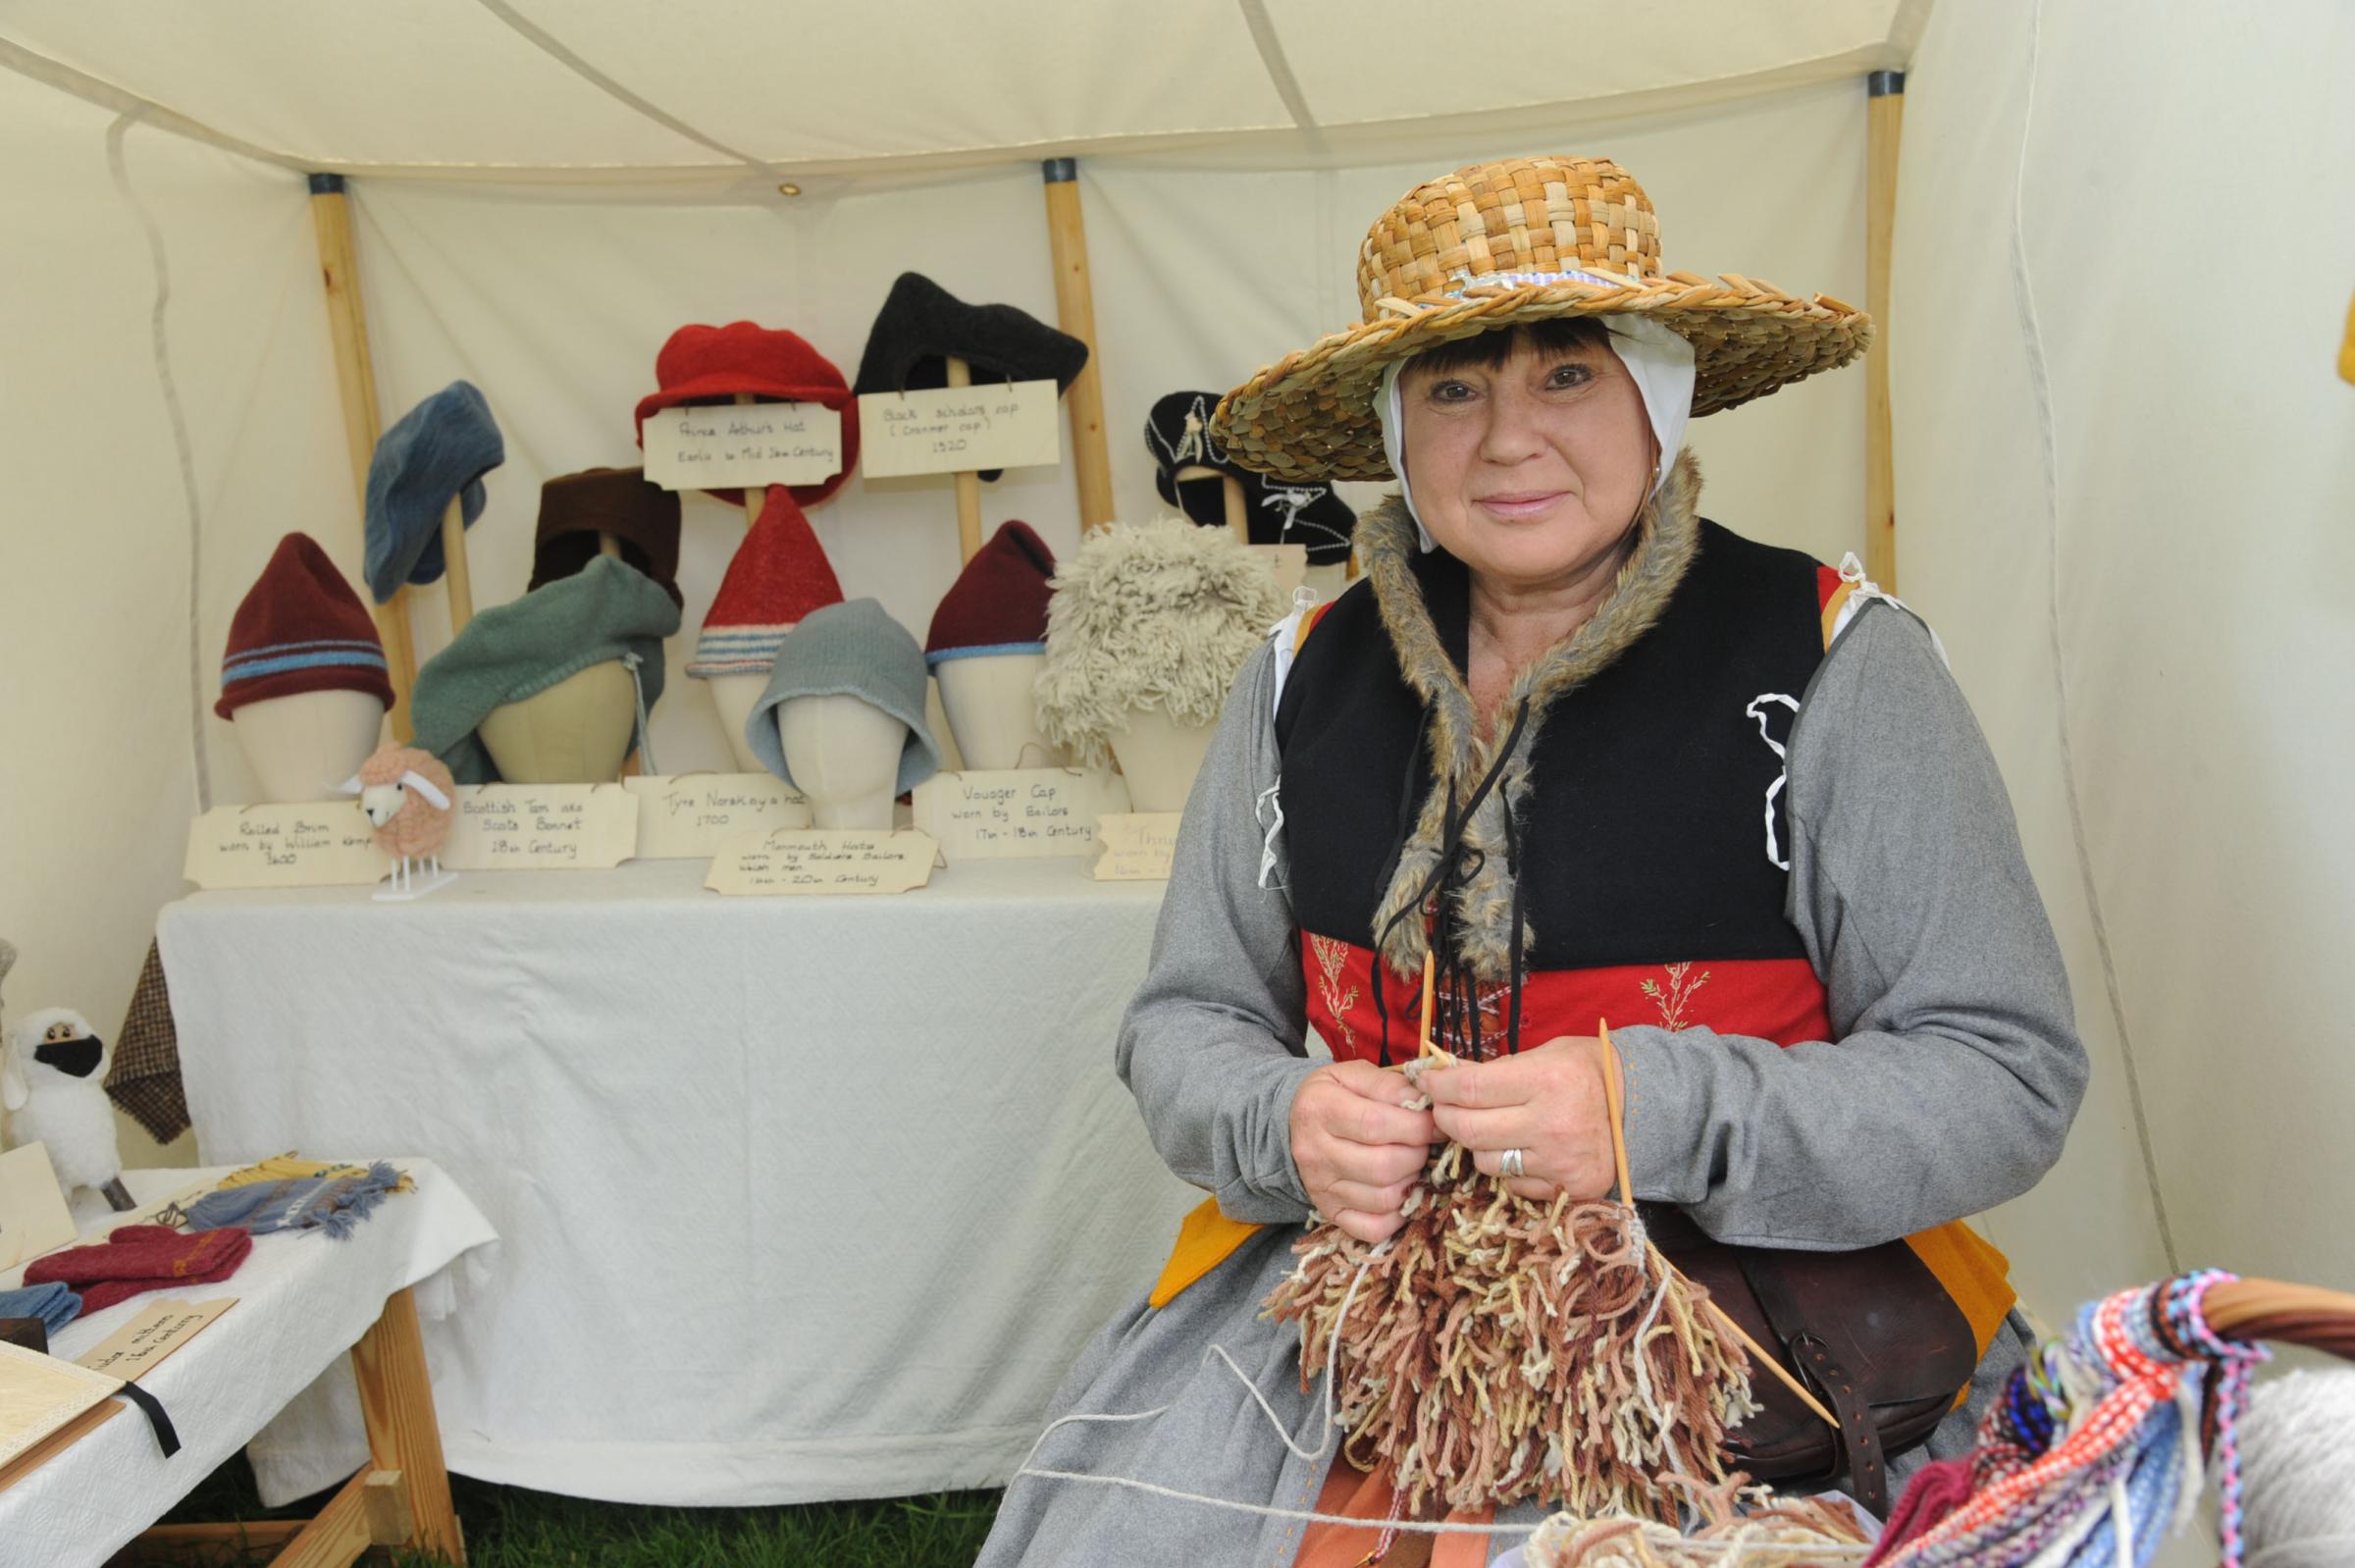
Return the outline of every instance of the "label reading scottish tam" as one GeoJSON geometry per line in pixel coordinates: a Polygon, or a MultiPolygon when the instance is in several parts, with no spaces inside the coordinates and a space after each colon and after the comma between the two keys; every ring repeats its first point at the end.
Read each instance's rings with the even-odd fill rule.
{"type": "Polygon", "coordinates": [[[1125,780],[1107,771],[1070,768],[946,771],[917,786],[912,799],[915,825],[937,838],[947,861],[1086,855],[1096,843],[1098,818],[1108,812],[1126,812],[1129,801],[1125,780]]]}
{"type": "Polygon", "coordinates": [[[862,471],[868,479],[1060,464],[1061,455],[1058,383],[1045,380],[864,394],[859,399],[862,471]]]}
{"type": "Polygon", "coordinates": [[[1099,835],[1106,849],[1093,872],[1096,880],[1167,880],[1170,876],[1181,814],[1177,812],[1108,814],[1101,819],[1099,835]]]}
{"type": "Polygon", "coordinates": [[[457,870],[608,868],[632,857],[637,844],[639,798],[617,784],[594,784],[459,786],[456,791],[456,824],[440,857],[444,867],[457,870]]]}
{"type": "Polygon", "coordinates": [[[764,773],[697,773],[683,775],[630,777],[621,782],[639,801],[637,858],[642,859],[710,859],[751,832],[811,826],[811,811],[805,798],[781,780],[764,773]]]}
{"type": "Polygon", "coordinates": [[[939,850],[938,841],[922,832],[779,829],[738,841],[714,859],[705,884],[707,889],[730,896],[815,896],[905,892],[926,884],[939,850]]]}
{"type": "Polygon", "coordinates": [[[332,802],[215,808],[195,819],[190,828],[183,864],[184,877],[204,890],[366,885],[379,881],[388,870],[389,857],[375,846],[372,826],[354,799],[332,802]]]}
{"type": "Polygon", "coordinates": [[[754,402],[749,404],[673,407],[649,416],[643,425],[646,480],[668,490],[725,489],[775,484],[808,485],[822,483],[842,470],[842,413],[821,403],[754,402]]]}

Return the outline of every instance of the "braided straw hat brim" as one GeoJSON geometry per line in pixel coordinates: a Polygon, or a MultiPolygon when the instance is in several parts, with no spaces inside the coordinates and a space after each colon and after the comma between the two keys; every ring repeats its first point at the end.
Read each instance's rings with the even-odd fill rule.
{"type": "Polygon", "coordinates": [[[1844,366],[1865,351],[1873,333],[1869,316],[1830,296],[1799,297],[1732,273],[1711,280],[1682,272],[1617,286],[1574,281],[1470,289],[1409,300],[1384,299],[1382,317],[1332,335],[1267,367],[1222,399],[1211,424],[1215,438],[1240,465],[1285,480],[1330,482],[1390,479],[1374,401],[1387,366],[1442,343],[1532,322],[1577,316],[1647,315],[1689,340],[1696,355],[1695,417],[1736,406],[1819,372],[1844,366]]]}

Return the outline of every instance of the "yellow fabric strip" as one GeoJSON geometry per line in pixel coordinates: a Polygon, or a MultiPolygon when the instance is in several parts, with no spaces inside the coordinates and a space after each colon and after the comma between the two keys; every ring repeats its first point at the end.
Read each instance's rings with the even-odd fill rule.
{"type": "MultiPolygon", "coordinates": [[[[320,1177],[339,1178],[366,1176],[366,1167],[305,1160],[290,1153],[270,1158],[232,1173],[217,1183],[214,1190],[223,1190],[258,1182],[320,1177]]],[[[414,1179],[403,1172],[394,1190],[402,1192],[414,1191],[414,1179]]]]}
{"type": "Polygon", "coordinates": [[[1214,1197],[1206,1199],[1182,1219],[1174,1250],[1147,1298],[1150,1306],[1159,1309],[1229,1257],[1262,1227],[1226,1218],[1214,1197]]]}
{"type": "Polygon", "coordinates": [[[1833,594],[1822,609],[1821,622],[1823,644],[1827,653],[1832,643],[1840,614],[1854,593],[1855,585],[1844,582],[1833,594]]]}
{"type": "Polygon", "coordinates": [[[2016,1298],[2008,1279],[2009,1259],[1962,1221],[1957,1221],[1905,1238],[1962,1312],[1971,1329],[1979,1356],[1984,1356],[2016,1298]]]}

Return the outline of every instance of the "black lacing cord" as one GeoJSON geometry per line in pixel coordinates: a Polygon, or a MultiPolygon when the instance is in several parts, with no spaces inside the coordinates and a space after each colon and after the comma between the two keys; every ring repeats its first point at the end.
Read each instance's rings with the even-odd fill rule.
{"type": "MultiPolygon", "coordinates": [[[[1452,1019],[1469,1055],[1478,1060],[1479,1022],[1478,985],[1455,955],[1456,893],[1485,865],[1485,853],[1462,843],[1463,836],[1477,810],[1501,778],[1527,727],[1531,703],[1522,701],[1492,763],[1459,809],[1451,781],[1436,863],[1413,898],[1402,903],[1376,934],[1372,964],[1377,1014],[1382,1022],[1379,1063],[1389,1065],[1387,1016],[1383,993],[1384,957],[1389,937],[1409,915],[1419,915],[1438,898],[1429,945],[1437,962],[1439,984],[1435,986],[1435,1011],[1443,997],[1447,1004],[1441,1017],[1433,1019],[1435,1039],[1443,1032],[1443,1019],[1452,1019]]],[[[1513,863],[1511,807],[1505,804],[1508,872],[1515,872],[1512,989],[1516,1030],[1519,1004],[1522,885],[1513,863]]],[[[1393,866],[1402,859],[1407,829],[1403,810],[1398,844],[1389,861],[1393,866]]]]}
{"type": "MultiPolygon", "coordinates": [[[[1428,708],[1409,753],[1399,787],[1392,845],[1376,885],[1386,890],[1394,876],[1411,829],[1418,782],[1426,757],[1429,739],[1430,715],[1428,708]]],[[[1385,969],[1379,940],[1375,947],[1371,968],[1373,999],[1379,1029],[1378,1065],[1386,1067],[1390,1064],[1387,1010],[1385,989],[1385,969]]]]}
{"type": "Polygon", "coordinates": [[[1523,1005],[1525,910],[1528,861],[1508,792],[1504,811],[1504,830],[1507,873],[1513,880],[1509,937],[1507,1053],[1518,1055],[1523,1005]]]}

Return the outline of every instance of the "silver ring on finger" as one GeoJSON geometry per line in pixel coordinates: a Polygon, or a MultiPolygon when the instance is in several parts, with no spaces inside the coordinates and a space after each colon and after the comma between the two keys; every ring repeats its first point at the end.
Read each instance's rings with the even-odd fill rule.
{"type": "Polygon", "coordinates": [[[1524,1151],[1516,1146],[1504,1150],[1500,1157],[1500,1175],[1507,1179],[1516,1179],[1523,1178],[1525,1174],[1524,1151]]]}

